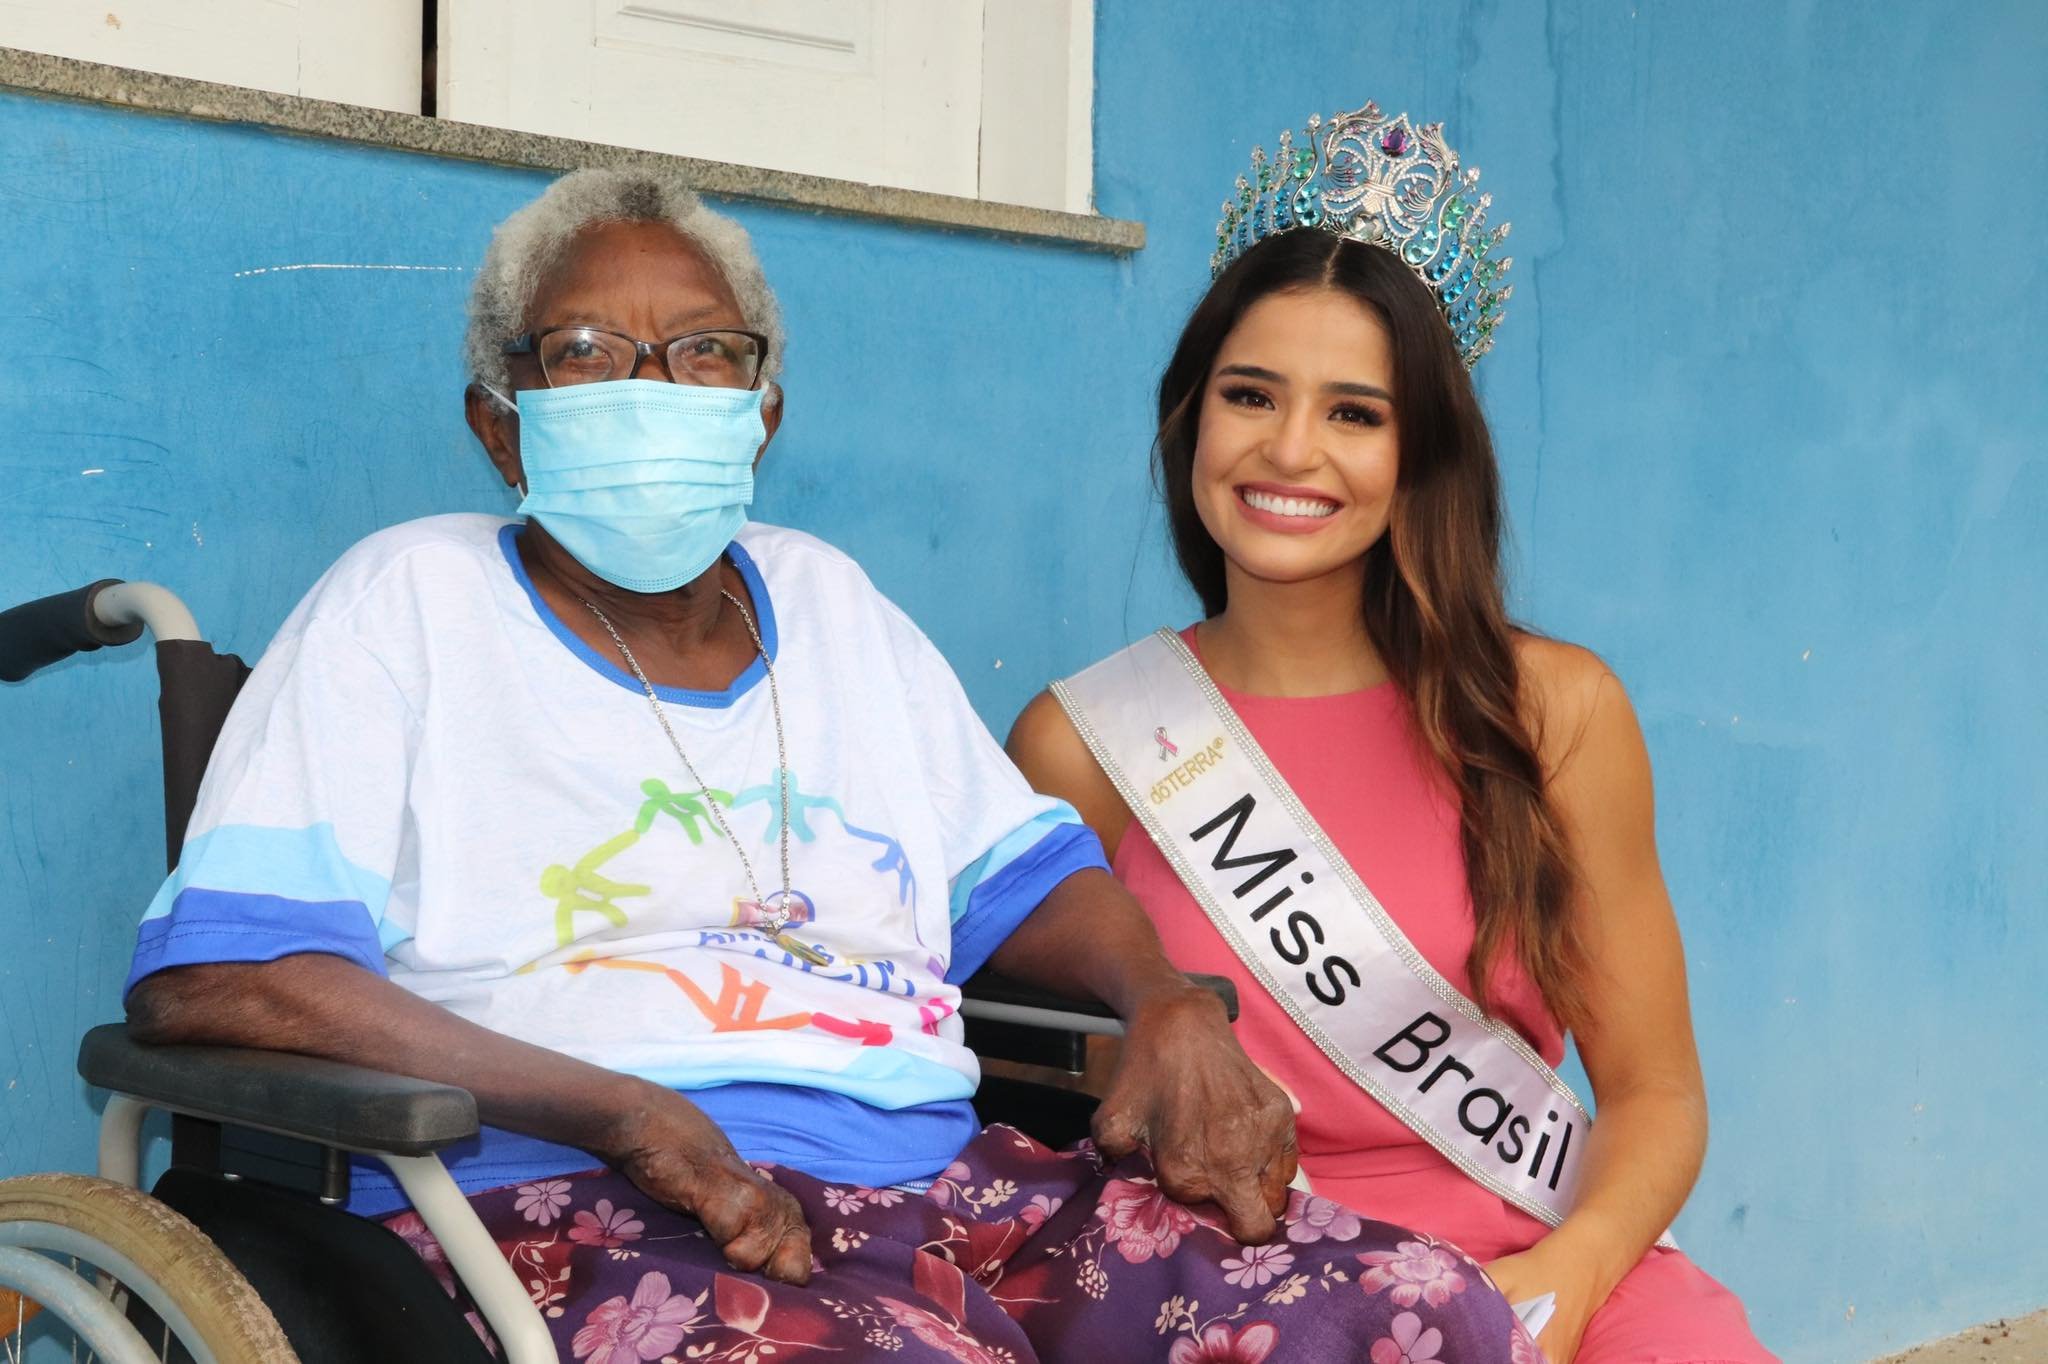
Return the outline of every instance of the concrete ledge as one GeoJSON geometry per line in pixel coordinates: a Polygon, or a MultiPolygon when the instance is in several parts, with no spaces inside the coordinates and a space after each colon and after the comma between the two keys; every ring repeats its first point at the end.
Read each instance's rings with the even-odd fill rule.
{"type": "Polygon", "coordinates": [[[1146,242],[1143,223],[977,200],[689,158],[251,89],[0,47],[0,88],[195,119],[249,124],[285,132],[464,160],[548,170],[565,170],[588,166],[654,165],[682,173],[697,190],[718,196],[905,224],[959,230],[1119,254],[1137,252],[1146,242]]]}
{"type": "Polygon", "coordinates": [[[1879,1364],[2037,1364],[2048,1359],[2048,1310],[2025,1317],[1995,1321],[1875,1362],[1879,1364]]]}

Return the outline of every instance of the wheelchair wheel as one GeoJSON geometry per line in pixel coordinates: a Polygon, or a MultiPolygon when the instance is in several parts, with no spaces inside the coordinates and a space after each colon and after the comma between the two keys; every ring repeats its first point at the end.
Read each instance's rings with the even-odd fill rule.
{"type": "Polygon", "coordinates": [[[297,1364],[297,1358],[266,1306],[210,1240],[180,1214],[138,1191],[109,1181],[69,1174],[39,1174],[0,1180],[0,1301],[7,1309],[0,1326],[0,1358],[26,1359],[29,1345],[44,1337],[109,1364],[190,1359],[196,1364],[297,1364]]]}

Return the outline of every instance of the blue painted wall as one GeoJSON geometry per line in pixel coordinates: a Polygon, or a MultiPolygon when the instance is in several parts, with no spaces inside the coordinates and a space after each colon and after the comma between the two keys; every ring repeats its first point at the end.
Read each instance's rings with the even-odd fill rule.
{"type": "MultiPolygon", "coordinates": [[[[1215,210],[1255,139],[1365,96],[1445,120],[1516,226],[1517,296],[1481,380],[1509,478],[1523,614],[1606,655],[1632,686],[1659,770],[1665,862],[1687,935],[1716,1128],[1706,1173],[1678,1234],[1748,1300],[1763,1335],[1792,1361],[1853,1361],[2048,1299],[2047,1195],[2032,1160],[2048,1104],[2033,1045],[2048,1029],[2048,859],[2037,836],[2048,791],[2048,711],[2040,700],[2048,480],[2038,224],[2048,218],[2048,14],[2032,3],[1429,4],[1296,0],[1286,21],[1215,1],[1105,0],[1098,38],[1099,207],[1147,222],[1153,244],[1133,260],[742,207],[790,313],[790,418],[764,472],[760,512],[847,546],[940,642],[997,730],[1040,684],[1191,608],[1168,571],[1144,471],[1149,386],[1204,278],[1215,210]]],[[[110,574],[171,583],[219,638],[253,653],[330,558],[373,527],[438,510],[508,507],[460,423],[457,348],[466,279],[493,222],[539,189],[541,176],[4,95],[0,109],[0,597],[17,600],[110,574]],[[306,264],[432,266],[409,271],[279,270],[306,264]]],[[[154,885],[160,837],[149,666],[141,655],[95,654],[0,695],[0,1172],[90,1165],[92,1105],[70,1068],[77,1033],[114,1014],[133,923],[154,885]]]]}

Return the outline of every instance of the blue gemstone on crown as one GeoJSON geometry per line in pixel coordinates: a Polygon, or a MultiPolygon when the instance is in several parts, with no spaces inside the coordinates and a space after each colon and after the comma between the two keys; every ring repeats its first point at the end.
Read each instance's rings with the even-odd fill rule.
{"type": "Polygon", "coordinates": [[[1299,145],[1292,130],[1282,133],[1270,161],[1262,147],[1254,150],[1251,178],[1240,177],[1219,223],[1211,274],[1218,274],[1259,241],[1291,230],[1318,229],[1391,251],[1430,288],[1468,368],[1491,347],[1502,307],[1513,289],[1501,284],[1512,261],[1491,253],[1507,237],[1508,226],[1485,227],[1492,195],[1476,193],[1478,171],[1461,169],[1458,156],[1444,141],[1441,124],[1414,125],[1406,114],[1385,118],[1375,103],[1328,119],[1312,114],[1299,145]]]}

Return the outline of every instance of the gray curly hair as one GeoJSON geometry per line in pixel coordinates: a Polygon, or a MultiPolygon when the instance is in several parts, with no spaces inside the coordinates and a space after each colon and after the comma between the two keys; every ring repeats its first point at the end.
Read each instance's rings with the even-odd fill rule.
{"type": "Polygon", "coordinates": [[[588,168],[562,175],[538,198],[505,219],[495,230],[469,299],[465,357],[473,379],[505,389],[511,383],[502,344],[524,331],[527,312],[542,282],[580,231],[595,224],[610,222],[658,222],[668,224],[699,248],[732,289],[748,326],[769,338],[762,382],[773,382],[780,373],[784,346],[780,309],[744,228],[709,207],[675,175],[645,168],[588,168]]]}

